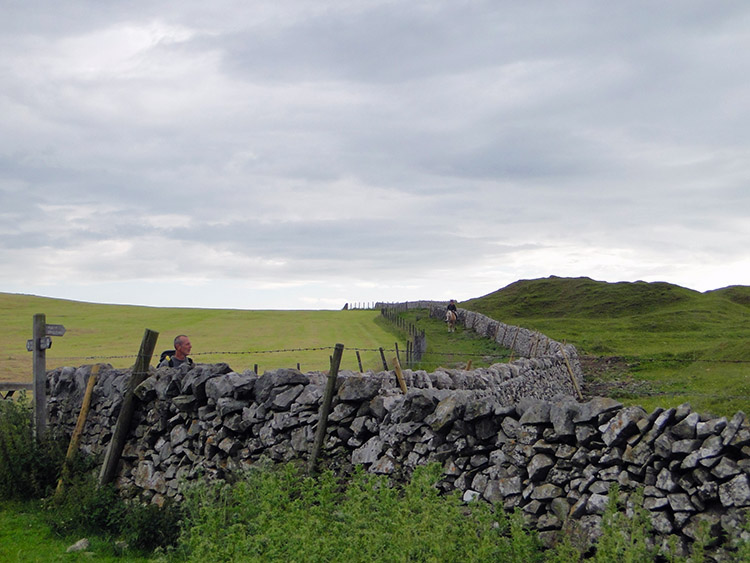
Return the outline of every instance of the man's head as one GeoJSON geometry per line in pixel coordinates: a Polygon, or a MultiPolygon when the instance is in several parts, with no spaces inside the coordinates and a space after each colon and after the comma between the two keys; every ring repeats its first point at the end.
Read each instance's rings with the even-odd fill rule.
{"type": "Polygon", "coordinates": [[[174,356],[179,360],[183,360],[190,354],[192,346],[191,347],[190,339],[185,335],[178,335],[174,340],[174,344],[175,352],[174,356]]]}

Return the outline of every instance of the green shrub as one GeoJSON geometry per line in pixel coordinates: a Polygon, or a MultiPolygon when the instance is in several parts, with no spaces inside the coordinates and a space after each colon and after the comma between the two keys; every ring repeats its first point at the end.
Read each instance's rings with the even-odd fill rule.
{"type": "Polygon", "coordinates": [[[98,487],[96,477],[92,471],[86,474],[74,473],[66,484],[63,494],[47,500],[44,505],[47,509],[47,522],[54,533],[63,536],[76,534],[108,536],[120,536],[126,511],[126,506],[113,485],[98,487]]]}
{"type": "Polygon", "coordinates": [[[602,523],[602,535],[597,544],[596,549],[595,561],[605,563],[615,561],[633,563],[640,563],[646,561],[653,561],[657,556],[658,548],[648,542],[648,538],[652,527],[648,511],[643,506],[643,491],[639,490],[632,494],[627,506],[623,506],[619,498],[619,488],[615,483],[609,490],[609,501],[605,510],[602,523]]]}
{"type": "Polygon", "coordinates": [[[738,561],[750,561],[750,511],[746,510],[743,515],[743,523],[739,530],[736,532],[736,536],[733,540],[734,545],[737,549],[738,561]]]}
{"type": "Polygon", "coordinates": [[[146,552],[150,552],[158,548],[170,547],[176,544],[179,538],[182,512],[179,506],[175,503],[168,501],[161,507],[154,504],[145,504],[134,502],[128,504],[122,524],[122,537],[130,548],[146,552]]]}
{"type": "Polygon", "coordinates": [[[0,499],[12,499],[21,500],[42,498],[50,493],[55,486],[60,473],[67,445],[55,436],[47,436],[38,441],[34,438],[33,427],[33,411],[25,393],[21,393],[19,400],[0,400],[0,499]]]}
{"type": "Polygon", "coordinates": [[[97,465],[92,458],[80,458],[72,464],[70,478],[66,483],[62,494],[49,499],[45,502],[48,524],[54,533],[63,536],[78,534],[120,538],[124,540],[130,548],[145,552],[150,552],[159,547],[169,547],[175,543],[179,535],[181,513],[178,506],[168,501],[161,507],[154,504],[144,504],[134,500],[126,501],[119,494],[114,485],[98,486],[94,469],[97,465]]]}
{"type": "Polygon", "coordinates": [[[441,475],[441,466],[435,465],[415,469],[411,481],[402,487],[392,487],[385,478],[357,471],[344,488],[329,471],[315,478],[305,477],[291,464],[279,468],[250,471],[234,483],[219,482],[194,484],[185,491],[185,517],[178,551],[183,559],[198,561],[448,561],[507,561],[530,562],[542,560],[542,551],[536,535],[526,530],[520,513],[506,515],[503,511],[493,512],[490,506],[482,502],[464,504],[457,494],[441,495],[435,485],[441,475]]]}

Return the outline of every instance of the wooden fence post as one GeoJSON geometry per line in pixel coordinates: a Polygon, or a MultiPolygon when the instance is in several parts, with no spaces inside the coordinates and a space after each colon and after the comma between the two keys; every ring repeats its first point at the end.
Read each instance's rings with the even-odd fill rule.
{"type": "Polygon", "coordinates": [[[561,352],[574,388],[577,394],[580,401],[583,401],[583,396],[569,361],[567,355],[565,351],[565,345],[563,342],[560,346],[560,350],[561,352]]]}
{"type": "Polygon", "coordinates": [[[70,464],[77,450],[81,435],[83,431],[90,406],[92,393],[102,364],[95,364],[91,369],[84,394],[81,409],[79,413],[76,426],[72,434],[63,465],[60,479],[59,479],[55,493],[55,497],[59,498],[63,491],[64,484],[68,477],[70,472],[70,464]]]}
{"type": "Polygon", "coordinates": [[[394,366],[397,379],[401,390],[404,395],[408,394],[407,393],[407,388],[398,358],[394,358],[394,366]]]}
{"type": "Polygon", "coordinates": [[[388,371],[387,361],[386,363],[386,361],[383,347],[380,347],[379,350],[381,357],[384,371],[388,371]]]}
{"type": "Polygon", "coordinates": [[[344,348],[343,344],[337,343],[331,361],[331,365],[327,383],[322,403],[320,408],[318,424],[314,441],[313,447],[308,464],[308,474],[311,475],[315,472],[317,460],[325,438],[328,417],[330,410],[341,360],[344,348]]]}
{"type": "Polygon", "coordinates": [[[114,479],[118,463],[120,459],[130,427],[133,413],[135,409],[135,399],[134,390],[145,379],[148,374],[149,367],[159,334],[159,333],[146,328],[139,352],[129,381],[124,392],[122,405],[115,426],[111,440],[107,449],[99,477],[99,486],[106,485],[114,479]]]}
{"type": "Polygon", "coordinates": [[[363,373],[363,368],[360,353],[358,349],[356,352],[357,362],[358,360],[359,369],[360,373],[363,373]]]}

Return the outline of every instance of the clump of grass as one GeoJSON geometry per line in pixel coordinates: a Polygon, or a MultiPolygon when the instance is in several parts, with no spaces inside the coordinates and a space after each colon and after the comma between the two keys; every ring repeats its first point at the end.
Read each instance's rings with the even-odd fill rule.
{"type": "Polygon", "coordinates": [[[185,521],[177,554],[186,560],[257,561],[487,561],[491,560],[527,562],[542,561],[542,552],[536,535],[525,528],[521,514],[494,513],[489,505],[480,502],[464,505],[457,495],[442,496],[434,485],[441,476],[440,465],[417,468],[410,482],[402,487],[391,487],[385,478],[357,471],[343,489],[332,473],[326,472],[315,478],[305,477],[292,464],[271,470],[252,470],[234,483],[221,482],[196,484],[186,491],[185,521]]]}

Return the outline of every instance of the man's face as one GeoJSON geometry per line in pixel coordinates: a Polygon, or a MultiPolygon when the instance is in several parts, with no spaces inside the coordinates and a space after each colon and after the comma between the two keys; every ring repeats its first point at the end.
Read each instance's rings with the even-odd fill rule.
{"type": "Polygon", "coordinates": [[[176,347],[176,351],[185,356],[189,355],[192,347],[189,338],[183,338],[180,342],[176,347]]]}

